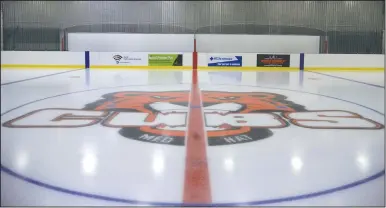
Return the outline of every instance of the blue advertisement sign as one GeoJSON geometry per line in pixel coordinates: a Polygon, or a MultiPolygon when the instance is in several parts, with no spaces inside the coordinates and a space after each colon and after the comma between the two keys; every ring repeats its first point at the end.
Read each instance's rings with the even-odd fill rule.
{"type": "Polygon", "coordinates": [[[209,66],[214,66],[231,67],[241,67],[242,65],[242,56],[209,56],[208,65],[209,66]]]}

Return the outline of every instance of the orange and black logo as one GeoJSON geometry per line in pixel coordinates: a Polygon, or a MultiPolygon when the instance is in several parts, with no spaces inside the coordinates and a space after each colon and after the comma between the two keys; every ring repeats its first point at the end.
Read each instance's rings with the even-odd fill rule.
{"type": "MultiPolygon", "coordinates": [[[[108,128],[116,128],[122,137],[146,142],[173,145],[184,145],[187,130],[188,114],[190,109],[198,106],[189,106],[189,99],[190,93],[186,91],[176,91],[160,92],[128,91],[126,92],[116,92],[103,95],[101,99],[85,105],[83,109],[48,108],[33,111],[3,123],[3,127],[14,128],[85,128],[96,125],[108,128]]],[[[202,91],[202,109],[205,127],[209,145],[224,145],[250,142],[272,137],[274,128],[278,131],[290,125],[310,129],[330,129],[375,130],[384,128],[383,125],[353,112],[338,110],[308,110],[303,106],[290,101],[284,95],[266,92],[236,92],[202,91]]]]}
{"type": "MultiPolygon", "coordinates": [[[[279,122],[279,125],[268,126],[265,124],[261,124],[265,127],[255,126],[249,126],[251,118],[247,119],[243,115],[254,113],[285,112],[298,112],[305,111],[304,106],[299,105],[287,100],[285,96],[277,94],[261,92],[249,93],[233,93],[225,92],[203,91],[202,96],[206,127],[209,145],[220,145],[249,142],[267,138],[273,134],[270,128],[281,128],[289,125],[275,113],[265,117],[267,121],[271,117],[279,122]]],[[[140,112],[148,114],[145,121],[149,122],[154,121],[158,115],[167,116],[174,114],[187,114],[188,111],[189,92],[185,91],[181,92],[120,92],[103,95],[103,99],[97,101],[86,105],[84,109],[89,110],[106,110],[115,112],[109,119],[113,119],[118,112],[140,112]]],[[[127,138],[157,143],[162,143],[176,145],[184,145],[185,135],[185,129],[179,127],[186,127],[186,122],[170,125],[161,122],[154,126],[132,126],[124,127],[119,130],[119,134],[127,138]]],[[[104,124],[108,125],[109,121],[104,124]]],[[[183,116],[187,119],[187,115],[183,116]]],[[[269,125],[270,122],[265,122],[269,125]]]]}

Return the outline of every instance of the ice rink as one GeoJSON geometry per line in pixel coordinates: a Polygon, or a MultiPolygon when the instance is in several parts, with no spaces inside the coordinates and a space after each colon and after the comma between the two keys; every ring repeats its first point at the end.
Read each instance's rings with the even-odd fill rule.
{"type": "Polygon", "coordinates": [[[384,204],[384,72],[334,72],[202,71],[198,71],[198,83],[192,83],[192,71],[171,71],[119,70],[109,69],[99,70],[1,69],[1,200],[3,206],[10,206],[131,205],[159,205],[172,206],[187,205],[228,206],[232,205],[315,206],[379,206],[384,204]]]}

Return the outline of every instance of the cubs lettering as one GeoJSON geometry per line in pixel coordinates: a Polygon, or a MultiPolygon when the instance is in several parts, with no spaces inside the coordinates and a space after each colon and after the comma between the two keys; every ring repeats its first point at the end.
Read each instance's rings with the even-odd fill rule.
{"type": "MultiPolygon", "coordinates": [[[[106,94],[101,100],[85,105],[84,109],[76,109],[54,108],[36,110],[3,123],[3,127],[16,128],[81,128],[96,125],[109,128],[119,128],[118,133],[125,138],[152,143],[175,145],[184,145],[189,108],[188,103],[189,92],[182,91],[178,92],[121,92],[106,94]]],[[[300,128],[323,129],[383,129],[383,125],[353,112],[335,110],[307,111],[304,106],[299,105],[287,100],[285,96],[279,94],[260,92],[246,93],[208,92],[204,91],[202,94],[205,129],[207,133],[209,145],[223,145],[250,142],[267,138],[273,135],[271,129],[279,129],[287,127],[291,124],[300,128]]]]}

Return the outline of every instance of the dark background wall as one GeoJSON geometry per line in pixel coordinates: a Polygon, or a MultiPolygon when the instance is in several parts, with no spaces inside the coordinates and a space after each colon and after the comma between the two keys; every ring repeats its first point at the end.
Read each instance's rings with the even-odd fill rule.
{"type": "Polygon", "coordinates": [[[382,40],[385,22],[384,11],[384,1],[3,1],[4,50],[60,50],[60,32],[122,32],[145,33],[216,33],[239,34],[284,34],[321,35],[323,40],[327,35],[329,42],[328,49],[330,53],[382,53],[382,40]]]}

